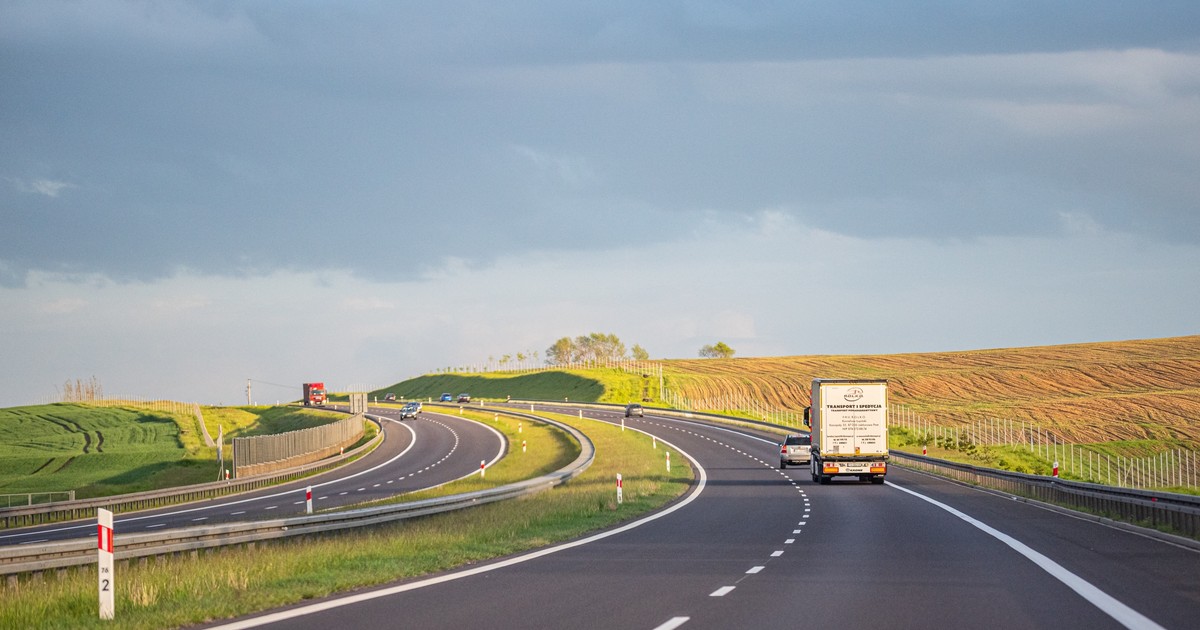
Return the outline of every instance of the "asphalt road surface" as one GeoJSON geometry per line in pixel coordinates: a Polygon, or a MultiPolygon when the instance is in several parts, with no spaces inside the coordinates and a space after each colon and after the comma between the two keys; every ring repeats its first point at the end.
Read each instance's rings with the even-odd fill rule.
{"type": "MultiPolygon", "coordinates": [[[[383,418],[384,442],[373,452],[346,466],[303,480],[241,494],[182,505],[117,515],[114,525],[114,534],[118,545],[121,533],[153,531],[223,522],[258,520],[301,515],[306,511],[305,488],[312,485],[314,511],[360,503],[433,487],[478,472],[480,461],[492,462],[504,454],[506,442],[502,435],[484,424],[426,408],[416,419],[398,420],[399,409],[371,408],[370,414],[383,418]]],[[[95,518],[74,522],[0,531],[0,545],[27,544],[96,536],[95,518]]]]}
{"type": "MultiPolygon", "coordinates": [[[[778,438],[745,430],[650,415],[625,420],[628,427],[644,430],[694,459],[699,479],[685,500],[652,517],[572,543],[447,573],[276,611],[220,626],[323,629],[330,627],[423,628],[805,628],[1193,628],[1200,625],[1200,552],[915,472],[892,468],[885,486],[839,479],[824,487],[811,481],[807,467],[778,469],[778,438]]],[[[585,412],[587,416],[619,421],[615,414],[585,412]]]]}

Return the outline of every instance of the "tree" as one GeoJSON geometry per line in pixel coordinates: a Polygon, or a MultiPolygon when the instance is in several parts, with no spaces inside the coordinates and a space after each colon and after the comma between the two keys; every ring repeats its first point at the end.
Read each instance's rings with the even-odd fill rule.
{"type": "Polygon", "coordinates": [[[631,350],[632,359],[640,361],[646,361],[650,359],[649,353],[645,349],[636,343],[631,350]]]}
{"type": "Polygon", "coordinates": [[[730,358],[735,354],[735,350],[723,342],[719,342],[714,345],[706,345],[700,348],[699,355],[702,358],[730,358]]]}
{"type": "Polygon", "coordinates": [[[564,365],[571,362],[574,356],[574,344],[571,339],[567,337],[562,337],[546,350],[545,355],[545,360],[548,365],[564,365]]]}

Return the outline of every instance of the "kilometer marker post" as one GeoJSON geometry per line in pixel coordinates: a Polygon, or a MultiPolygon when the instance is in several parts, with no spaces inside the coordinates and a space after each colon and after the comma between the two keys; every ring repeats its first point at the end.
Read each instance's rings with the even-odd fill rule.
{"type": "Polygon", "coordinates": [[[113,515],[111,511],[98,507],[97,512],[98,529],[97,533],[98,541],[98,574],[99,618],[111,621],[115,617],[114,596],[114,561],[113,538],[113,515]]]}

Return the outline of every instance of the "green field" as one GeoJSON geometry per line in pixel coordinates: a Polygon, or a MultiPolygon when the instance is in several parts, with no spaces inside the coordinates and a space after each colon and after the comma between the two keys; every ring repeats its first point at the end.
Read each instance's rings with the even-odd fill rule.
{"type": "Polygon", "coordinates": [[[216,459],[191,437],[181,431],[180,423],[190,419],[166,413],[62,403],[51,405],[0,409],[0,494],[75,490],[77,499],[131,492],[213,480],[216,459]]]}
{"type": "MultiPolygon", "coordinates": [[[[76,491],[76,500],[159,489],[216,480],[216,448],[205,446],[195,416],[125,407],[112,407],[70,403],[0,409],[0,494],[76,491]]],[[[205,408],[202,413],[214,439],[220,425],[225,425],[227,444],[230,437],[271,434],[325,424],[346,417],[335,412],[303,410],[291,408],[246,407],[242,408],[205,408]]]]}

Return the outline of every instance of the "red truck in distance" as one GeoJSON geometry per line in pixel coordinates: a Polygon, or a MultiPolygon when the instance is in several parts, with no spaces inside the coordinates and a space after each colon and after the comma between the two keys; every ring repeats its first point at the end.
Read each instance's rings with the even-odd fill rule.
{"type": "Polygon", "coordinates": [[[325,387],[322,382],[315,382],[313,383],[303,383],[303,402],[304,406],[324,406],[327,401],[327,397],[325,387]]]}

